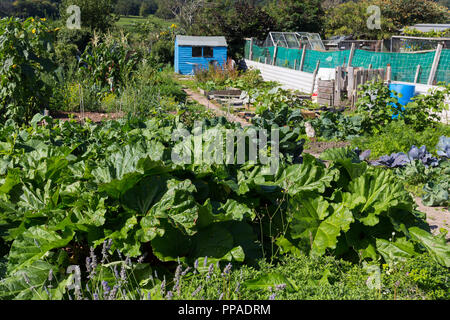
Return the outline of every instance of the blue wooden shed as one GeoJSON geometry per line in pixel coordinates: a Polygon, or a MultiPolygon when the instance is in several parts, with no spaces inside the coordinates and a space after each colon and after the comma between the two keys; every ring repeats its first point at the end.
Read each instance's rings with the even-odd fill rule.
{"type": "Polygon", "coordinates": [[[221,36],[187,36],[177,35],[175,42],[175,59],[174,63],[176,72],[180,74],[194,74],[195,68],[199,68],[207,69],[211,63],[222,66],[227,62],[227,43],[225,37],[221,36]]]}

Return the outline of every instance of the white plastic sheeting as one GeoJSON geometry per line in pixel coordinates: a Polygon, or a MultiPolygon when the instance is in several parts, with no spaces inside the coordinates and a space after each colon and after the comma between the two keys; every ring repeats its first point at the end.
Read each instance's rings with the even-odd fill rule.
{"type": "Polygon", "coordinates": [[[307,94],[311,93],[313,82],[313,74],[296,70],[275,66],[270,65],[249,60],[245,60],[247,67],[250,68],[259,69],[264,80],[267,81],[275,81],[280,83],[283,89],[289,89],[298,90],[302,92],[307,94]]]}

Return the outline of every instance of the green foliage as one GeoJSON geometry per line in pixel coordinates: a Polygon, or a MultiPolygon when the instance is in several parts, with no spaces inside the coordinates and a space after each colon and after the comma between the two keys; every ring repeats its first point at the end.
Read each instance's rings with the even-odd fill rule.
{"type": "Polygon", "coordinates": [[[200,8],[194,15],[196,20],[186,23],[181,23],[181,27],[189,34],[214,35],[220,35],[226,37],[228,45],[228,56],[239,59],[244,56],[243,50],[246,37],[255,37],[263,41],[269,32],[276,29],[275,19],[273,18],[269,9],[258,6],[254,3],[243,0],[235,1],[226,0],[224,1],[218,1],[208,0],[205,5],[200,8]]]}
{"type": "Polygon", "coordinates": [[[380,156],[397,152],[408,152],[412,145],[420,146],[425,145],[430,152],[435,153],[436,151],[436,146],[441,136],[450,136],[450,127],[442,124],[437,124],[433,127],[426,127],[423,131],[417,132],[410,126],[409,126],[401,119],[396,121],[392,121],[380,130],[377,135],[366,135],[352,139],[352,146],[357,147],[361,150],[371,149],[371,158],[375,159],[380,156]]]}
{"type": "Polygon", "coordinates": [[[56,67],[50,59],[54,39],[55,35],[54,30],[50,29],[43,19],[38,19],[30,18],[22,22],[15,18],[5,18],[0,20],[0,60],[1,64],[0,83],[0,122],[4,122],[7,118],[19,122],[25,122],[30,120],[33,115],[48,106],[48,99],[51,93],[51,89],[41,80],[42,74],[52,72],[56,67]]]}
{"type": "Polygon", "coordinates": [[[418,37],[433,37],[442,38],[449,37],[450,35],[450,30],[448,29],[447,29],[443,31],[438,31],[432,30],[427,32],[423,32],[414,28],[409,27],[405,27],[403,31],[403,34],[407,36],[418,37]]]}
{"type": "Polygon", "coordinates": [[[443,85],[438,89],[430,89],[429,95],[418,95],[414,97],[412,102],[408,103],[405,107],[406,108],[404,112],[401,116],[409,127],[410,126],[418,132],[434,126],[436,122],[439,122],[441,114],[444,110],[448,110],[448,106],[446,106],[445,101],[446,96],[450,94],[450,84],[443,85]]]}
{"type": "Polygon", "coordinates": [[[332,7],[328,10],[325,22],[325,32],[327,37],[335,35],[351,35],[356,39],[386,39],[395,34],[404,27],[413,25],[419,23],[445,23],[448,19],[448,10],[444,7],[437,4],[433,1],[425,0],[384,0],[370,1],[365,0],[357,2],[349,1],[332,7]],[[380,7],[381,11],[381,28],[370,30],[367,26],[367,21],[372,13],[368,13],[367,8],[371,5],[376,5],[380,7]]]}
{"type": "Polygon", "coordinates": [[[357,113],[362,116],[362,126],[364,131],[368,133],[377,133],[392,120],[392,116],[398,114],[398,110],[391,106],[393,104],[398,104],[398,100],[395,98],[391,98],[391,92],[387,86],[382,82],[373,81],[366,84],[361,85],[361,93],[357,103],[357,113]]]}
{"type": "Polygon", "coordinates": [[[108,87],[113,92],[119,89],[130,75],[135,68],[138,61],[139,57],[128,45],[124,40],[120,42],[112,38],[108,38],[106,41],[99,43],[94,39],[86,48],[79,61],[79,71],[82,78],[87,78],[91,79],[93,83],[103,88],[108,87]]]}
{"type": "Polygon", "coordinates": [[[63,0],[60,6],[60,15],[62,21],[67,21],[70,16],[66,11],[69,6],[74,5],[80,7],[81,15],[81,25],[88,28],[92,31],[96,31],[105,32],[109,29],[114,26],[119,17],[114,14],[114,4],[112,0],[63,0]]]}
{"type": "Polygon", "coordinates": [[[340,112],[335,112],[327,111],[321,113],[320,117],[311,120],[311,123],[315,130],[317,135],[324,138],[328,140],[338,139],[339,140],[347,140],[359,135],[363,132],[363,117],[359,115],[348,116],[340,112]]]}
{"type": "Polygon", "coordinates": [[[274,30],[280,31],[303,32],[322,32],[322,28],[324,13],[321,4],[322,1],[318,0],[297,1],[293,0],[288,0],[280,1],[276,0],[270,2],[267,9],[270,15],[274,18],[276,26],[274,30]]]}

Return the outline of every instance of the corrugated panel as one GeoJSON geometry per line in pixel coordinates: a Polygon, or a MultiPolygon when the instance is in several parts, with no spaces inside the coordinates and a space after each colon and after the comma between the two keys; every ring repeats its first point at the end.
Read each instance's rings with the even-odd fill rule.
{"type": "Polygon", "coordinates": [[[186,36],[178,35],[176,38],[177,41],[179,46],[206,46],[219,47],[224,46],[222,47],[227,47],[227,43],[225,37],[221,36],[186,36]]]}
{"type": "Polygon", "coordinates": [[[259,69],[264,80],[267,81],[275,81],[281,84],[283,88],[289,89],[298,90],[305,93],[310,93],[312,88],[313,80],[313,75],[310,73],[279,67],[256,62],[248,60],[245,60],[247,66],[252,68],[259,69]]]}
{"type": "Polygon", "coordinates": [[[196,57],[192,57],[192,47],[185,47],[181,46],[183,47],[178,47],[178,52],[177,56],[178,64],[178,73],[183,74],[193,74],[194,67],[197,66],[201,68],[208,68],[210,61],[217,61],[218,64],[222,66],[226,63],[227,59],[227,47],[221,47],[213,48],[213,58],[196,57]]]}

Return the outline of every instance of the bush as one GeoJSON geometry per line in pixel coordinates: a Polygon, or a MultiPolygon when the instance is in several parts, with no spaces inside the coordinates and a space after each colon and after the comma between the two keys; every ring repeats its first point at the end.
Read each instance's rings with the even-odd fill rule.
{"type": "Polygon", "coordinates": [[[164,64],[168,64],[172,65],[174,60],[174,42],[171,40],[161,39],[157,41],[152,45],[151,52],[150,56],[154,63],[164,65],[164,64]]]}

